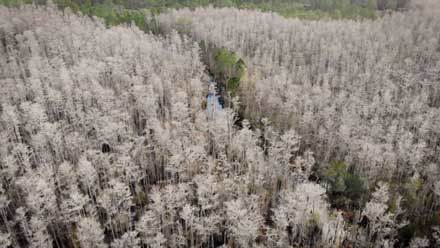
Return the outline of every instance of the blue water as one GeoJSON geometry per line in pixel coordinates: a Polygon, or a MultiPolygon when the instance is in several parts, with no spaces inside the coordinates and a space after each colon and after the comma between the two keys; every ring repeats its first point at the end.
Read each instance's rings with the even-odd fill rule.
{"type": "Polygon", "coordinates": [[[209,89],[207,97],[207,106],[206,110],[208,115],[208,117],[213,117],[213,115],[217,112],[222,110],[222,107],[219,100],[219,96],[217,95],[216,84],[215,82],[211,81],[209,83],[209,89]]]}

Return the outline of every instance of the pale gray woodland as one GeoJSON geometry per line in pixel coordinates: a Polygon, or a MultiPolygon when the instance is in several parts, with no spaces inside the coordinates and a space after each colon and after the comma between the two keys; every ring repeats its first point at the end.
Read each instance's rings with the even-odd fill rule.
{"type": "Polygon", "coordinates": [[[51,5],[40,7],[26,5],[19,8],[0,7],[0,247],[79,247],[83,248],[230,247],[440,247],[440,4],[437,0],[416,1],[407,11],[387,14],[374,20],[310,20],[288,19],[275,14],[251,10],[204,8],[176,10],[161,14],[154,19],[162,34],[145,33],[132,24],[107,28],[101,20],[57,9],[51,5]],[[236,53],[246,64],[245,76],[236,95],[210,119],[204,106],[208,89],[210,62],[203,58],[212,47],[225,48],[236,53]]]}

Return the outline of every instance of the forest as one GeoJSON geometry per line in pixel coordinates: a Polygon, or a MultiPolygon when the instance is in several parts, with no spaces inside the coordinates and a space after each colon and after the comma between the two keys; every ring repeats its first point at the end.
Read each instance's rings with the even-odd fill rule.
{"type": "Polygon", "coordinates": [[[44,2],[0,0],[0,247],[71,248],[191,248],[311,247],[411,248],[440,247],[440,3],[436,0],[229,0],[168,0],[120,1],[59,0],[44,2]]]}
{"type": "MultiPolygon", "coordinates": [[[[384,13],[394,10],[406,10],[409,6],[409,0],[53,0],[61,10],[68,7],[73,11],[82,13],[91,16],[97,16],[103,18],[109,26],[122,23],[130,23],[134,21],[136,25],[145,31],[150,29],[148,23],[144,23],[145,15],[156,15],[171,9],[190,8],[214,6],[215,7],[233,7],[243,9],[256,9],[268,12],[275,12],[286,17],[298,17],[304,19],[341,19],[376,18],[384,13]]],[[[0,0],[1,5],[10,6],[19,6],[24,3],[41,5],[46,3],[46,0],[0,0]]]]}

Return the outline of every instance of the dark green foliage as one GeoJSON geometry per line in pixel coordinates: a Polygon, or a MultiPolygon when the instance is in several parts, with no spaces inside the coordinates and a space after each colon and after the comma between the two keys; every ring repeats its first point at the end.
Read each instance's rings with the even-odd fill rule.
{"type": "Polygon", "coordinates": [[[330,186],[330,192],[333,193],[340,193],[344,192],[346,188],[345,186],[345,182],[344,180],[347,174],[347,170],[346,166],[344,162],[339,162],[333,161],[324,173],[324,177],[326,181],[330,186]]]}
{"type": "Polygon", "coordinates": [[[326,183],[328,192],[329,198],[333,206],[338,208],[345,209],[360,208],[363,200],[365,196],[366,190],[363,182],[359,176],[349,171],[345,163],[341,161],[333,161],[328,168],[324,171],[323,176],[324,182],[326,183]]]}
{"type": "Polygon", "coordinates": [[[364,185],[362,181],[359,176],[348,173],[345,177],[345,183],[346,189],[345,193],[347,194],[350,199],[359,199],[362,193],[365,192],[364,185]]]}
{"type": "Polygon", "coordinates": [[[241,59],[237,59],[236,53],[228,51],[225,47],[220,49],[218,49],[214,56],[214,62],[213,71],[215,78],[221,82],[224,82],[225,86],[227,92],[230,92],[232,96],[235,96],[240,85],[241,80],[244,76],[246,67],[244,61],[241,59]]]}
{"type": "Polygon", "coordinates": [[[246,65],[245,65],[244,61],[240,58],[236,63],[235,68],[235,73],[236,77],[240,79],[244,76],[245,72],[246,65]]]}
{"type": "Polygon", "coordinates": [[[33,2],[29,0],[22,1],[20,0],[0,0],[0,5],[2,5],[10,7],[16,7],[22,4],[29,4],[33,2]]]}
{"type": "Polygon", "coordinates": [[[410,1],[408,0],[375,0],[377,1],[377,5],[376,5],[378,10],[383,10],[390,9],[394,10],[407,8],[409,4],[410,1]]]}
{"type": "Polygon", "coordinates": [[[411,240],[413,238],[416,231],[416,225],[409,223],[409,224],[401,228],[398,232],[398,238],[400,245],[400,247],[408,247],[411,240]]]}
{"type": "MultiPolygon", "coordinates": [[[[129,24],[133,23],[141,29],[145,31],[154,31],[155,25],[153,13],[158,12],[155,10],[139,9],[141,10],[128,9],[116,4],[110,0],[103,3],[98,3],[94,1],[87,0],[83,1],[75,0],[52,0],[60,9],[70,8],[74,12],[80,12],[86,15],[99,17],[104,19],[105,23],[109,26],[112,26],[125,23],[129,24]]],[[[0,5],[13,6],[17,7],[21,4],[28,4],[32,3],[41,4],[46,4],[45,0],[38,1],[26,0],[0,0],[0,5]]],[[[121,1],[121,3],[125,3],[127,1],[121,1]]]]}
{"type": "Polygon", "coordinates": [[[223,79],[226,79],[231,77],[234,71],[235,65],[237,61],[237,60],[236,56],[234,52],[231,52],[224,48],[220,48],[216,53],[214,58],[215,60],[215,64],[214,71],[217,75],[223,79]]]}
{"type": "Polygon", "coordinates": [[[234,78],[230,78],[228,81],[227,89],[231,92],[232,96],[234,96],[240,84],[240,79],[236,77],[232,77],[234,78]]]}
{"type": "MultiPolygon", "coordinates": [[[[171,8],[182,8],[187,7],[191,8],[203,6],[230,7],[257,9],[264,11],[273,11],[287,17],[296,17],[309,19],[328,18],[376,18],[376,10],[396,9],[405,9],[408,5],[410,0],[273,0],[269,1],[253,0],[52,0],[62,9],[68,7],[75,11],[80,11],[88,15],[93,15],[104,18],[109,25],[135,22],[141,28],[146,30],[148,24],[140,18],[141,13],[130,11],[136,9],[148,9],[153,14],[157,14],[171,8]]],[[[0,4],[8,6],[16,6],[26,3],[44,4],[47,0],[0,0],[0,4]]]]}
{"type": "MultiPolygon", "coordinates": [[[[110,26],[126,23],[129,24],[133,23],[141,29],[147,31],[145,30],[149,30],[149,24],[148,19],[150,12],[146,10],[131,10],[118,7],[116,5],[106,4],[93,5],[89,2],[81,6],[81,12],[87,15],[100,17],[104,19],[107,25],[110,26]]],[[[71,1],[69,0],[62,0],[65,1],[71,1]]]]}

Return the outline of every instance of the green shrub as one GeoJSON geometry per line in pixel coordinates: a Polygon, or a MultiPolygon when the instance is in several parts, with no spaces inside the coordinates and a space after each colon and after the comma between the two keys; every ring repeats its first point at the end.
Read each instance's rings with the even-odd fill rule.
{"type": "Polygon", "coordinates": [[[355,208],[357,209],[361,207],[364,198],[366,193],[366,189],[362,180],[359,176],[349,171],[345,163],[341,161],[333,161],[328,168],[324,171],[323,176],[324,181],[327,186],[327,190],[331,203],[336,207],[346,209],[355,208]]]}

